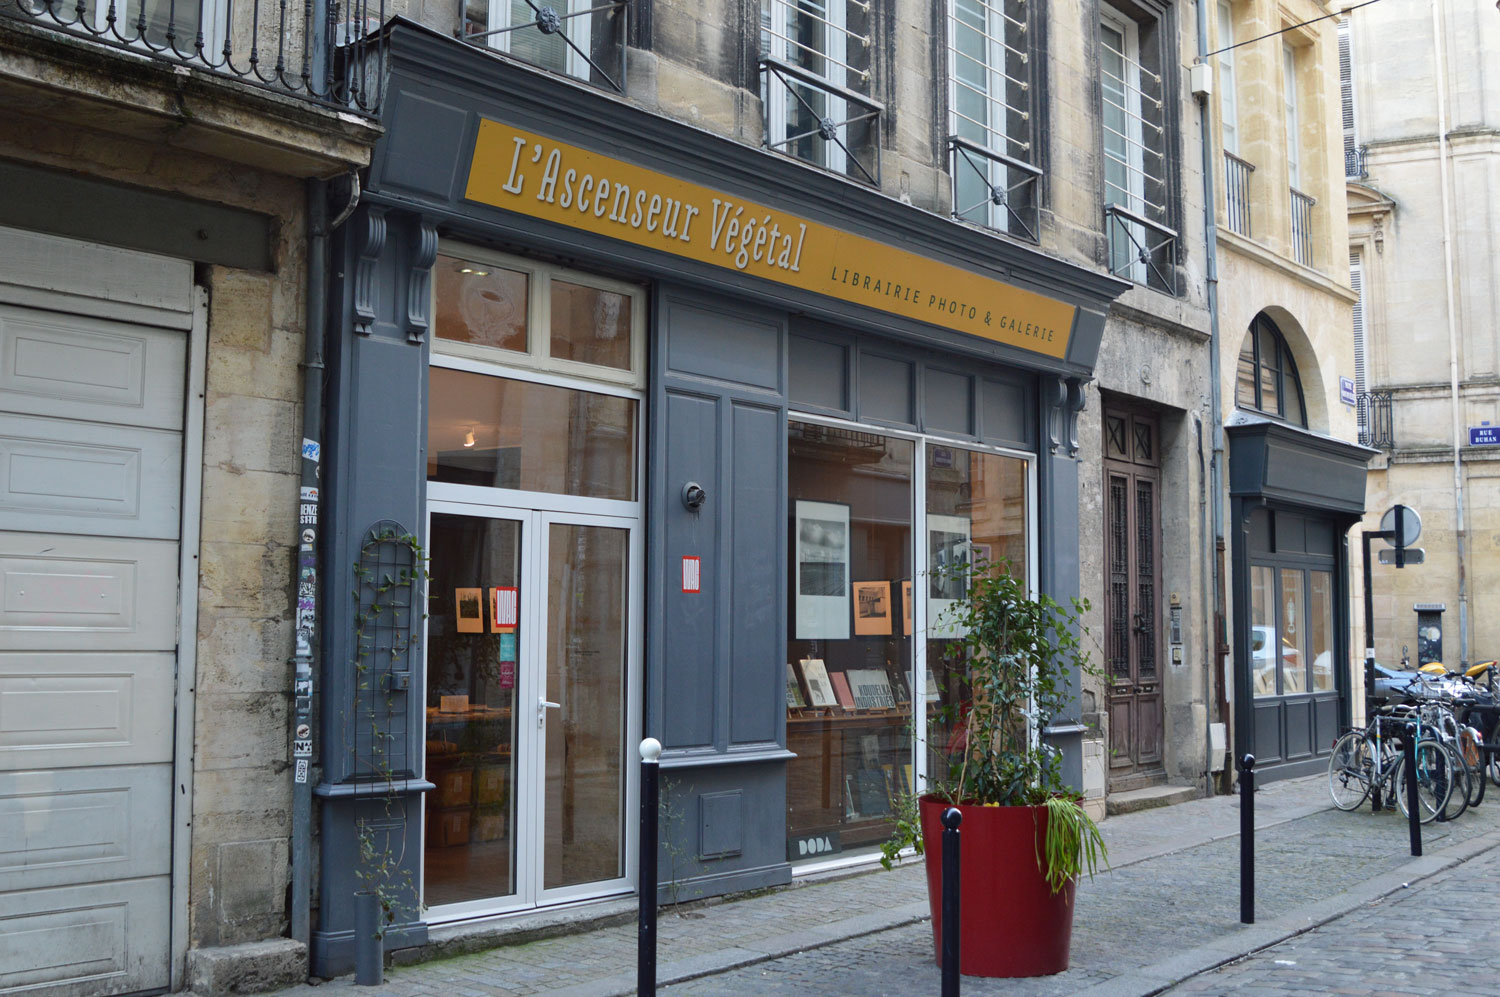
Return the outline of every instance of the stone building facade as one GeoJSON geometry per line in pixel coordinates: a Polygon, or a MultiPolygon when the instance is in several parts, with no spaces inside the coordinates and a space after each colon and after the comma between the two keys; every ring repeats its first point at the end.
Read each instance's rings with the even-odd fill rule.
{"type": "MultiPolygon", "coordinates": [[[[204,67],[204,59],[162,55],[164,25],[153,20],[143,41],[121,22],[118,36],[60,9],[21,5],[0,15],[0,165],[7,193],[0,208],[0,415],[7,473],[0,503],[0,562],[6,596],[0,643],[0,803],[11,859],[0,873],[8,984],[39,995],[175,990],[189,981],[195,954],[286,935],[292,800],[289,717],[307,299],[309,181],[346,176],[366,163],[378,128],[368,113],[204,67]]],[[[246,41],[251,5],[225,30],[246,41]]]]}
{"type": "Polygon", "coordinates": [[[1494,97],[1500,89],[1495,67],[1500,30],[1494,10],[1481,3],[1457,3],[1429,9],[1380,11],[1378,7],[1347,25],[1350,102],[1346,118],[1350,263],[1363,284],[1353,335],[1362,353],[1361,397],[1368,405],[1359,430],[1382,453],[1371,468],[1368,528],[1379,529],[1379,516],[1398,502],[1420,514],[1425,563],[1401,569],[1376,564],[1372,570],[1376,661],[1390,667],[1440,660],[1452,670],[1496,657],[1500,627],[1485,603],[1500,579],[1499,451],[1488,428],[1500,425],[1500,337],[1494,316],[1497,287],[1495,268],[1497,117],[1494,97]]]}
{"type": "MultiPolygon", "coordinates": [[[[525,925],[527,914],[636,890],[636,743],[647,733],[664,742],[664,884],[691,896],[758,888],[873,856],[898,798],[941,773],[954,732],[910,719],[963,707],[964,676],[942,613],[958,594],[944,579],[977,557],[1007,558],[1030,584],[1059,599],[1087,597],[1102,670],[1043,734],[1101,813],[1107,795],[1167,782],[1205,793],[1223,763],[1216,724],[1240,746],[1259,722],[1248,691],[1269,659],[1277,711],[1347,711],[1347,643],[1310,644],[1285,623],[1254,624],[1251,561],[1285,551],[1238,549],[1267,509],[1301,525],[1301,585],[1346,598],[1347,563],[1333,531],[1364,506],[1320,478],[1295,490],[1249,472],[1284,459],[1319,460],[1335,482],[1363,457],[1340,443],[1354,417],[1337,403],[1352,298],[1337,260],[1345,234],[1330,115],[1328,24],[1297,29],[1300,177],[1278,165],[1278,41],[1243,49],[1242,154],[1256,160],[1255,229],[1231,236],[1223,147],[1194,63],[1218,31],[1192,9],[1154,3],[569,0],[543,9],[503,0],[351,10],[332,38],[313,40],[310,95],[287,69],[267,86],[205,56],[221,40],[244,52],[250,7],[200,6],[206,48],[162,48],[175,31],[150,19],[125,45],[42,13],[0,19],[0,80],[19,111],[0,123],[0,171],[47,196],[3,206],[4,443],[72,455],[67,470],[29,453],[33,489],[0,495],[8,585],[52,600],[0,622],[0,800],[38,830],[57,827],[58,792],[95,793],[94,821],[62,848],[113,848],[126,826],[151,854],[122,854],[114,870],[0,871],[0,888],[30,916],[54,919],[81,890],[119,898],[110,958],[66,967],[66,945],[22,968],[44,993],[131,992],[189,985],[204,993],[338,974],[353,964],[358,892],[389,914],[388,948],[449,945],[476,922],[525,925]],[[1245,334],[1265,315],[1302,378],[1297,410],[1256,402],[1232,416],[1245,334]],[[116,608],[97,634],[66,615],[100,599],[133,608],[132,579],[109,565],[152,562],[138,612],[116,608]],[[57,728],[51,739],[5,724],[6,696],[26,696],[57,728]],[[36,365],[130,375],[38,388],[36,365]],[[63,722],[78,709],[140,722],[84,736],[63,722]],[[1295,655],[1251,646],[1268,627],[1292,638],[1305,689],[1285,678],[1295,655]],[[84,582],[24,581],[69,574],[47,557],[96,560],[84,582]],[[1317,212],[1292,222],[1296,186],[1317,212]],[[108,672],[113,692],[67,677],[108,672]],[[127,468],[93,485],[89,467],[127,468]]],[[[1277,26],[1271,8],[1233,5],[1245,38],[1277,26]]],[[[261,52],[301,50],[301,20],[268,30],[261,52]]]]}

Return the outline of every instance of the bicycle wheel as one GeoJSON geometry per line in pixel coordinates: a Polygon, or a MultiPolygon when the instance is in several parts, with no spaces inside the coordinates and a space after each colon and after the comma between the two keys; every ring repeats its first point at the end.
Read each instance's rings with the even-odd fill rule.
{"type": "Polygon", "coordinates": [[[1329,783],[1334,805],[1340,810],[1349,811],[1356,809],[1364,802],[1370,791],[1371,761],[1370,747],[1362,731],[1351,731],[1340,737],[1334,746],[1329,762],[1329,783]]]}
{"type": "MultiPolygon", "coordinates": [[[[1416,781],[1419,821],[1423,824],[1429,823],[1444,811],[1453,783],[1447,771],[1452,767],[1447,753],[1436,741],[1424,740],[1417,744],[1415,754],[1416,781]]],[[[1403,817],[1409,818],[1407,787],[1408,770],[1407,758],[1403,755],[1393,775],[1392,790],[1396,796],[1399,810],[1403,817]]]]}
{"type": "Polygon", "coordinates": [[[1468,806],[1473,807],[1479,806],[1485,793],[1485,760],[1482,744],[1482,737],[1476,729],[1466,725],[1461,729],[1459,737],[1459,751],[1469,773],[1469,785],[1468,806]]]}
{"type": "Polygon", "coordinates": [[[1446,756],[1445,773],[1450,782],[1448,797],[1443,810],[1438,819],[1444,821],[1451,821],[1462,815],[1467,810],[1472,790],[1471,772],[1457,747],[1453,744],[1446,742],[1439,742],[1446,756]]]}

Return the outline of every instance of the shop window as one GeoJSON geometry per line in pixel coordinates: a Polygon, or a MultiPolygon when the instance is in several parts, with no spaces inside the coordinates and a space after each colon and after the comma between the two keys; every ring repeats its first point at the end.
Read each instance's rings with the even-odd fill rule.
{"type": "Polygon", "coordinates": [[[606,0],[597,4],[586,0],[555,0],[547,5],[524,0],[465,0],[463,7],[463,33],[466,41],[507,53],[513,57],[555,72],[624,93],[625,9],[629,0],[606,0]]]}
{"type": "Polygon", "coordinates": [[[873,4],[859,0],[761,0],[761,87],[765,116],[765,141],[769,148],[872,185],[879,186],[879,131],[880,105],[870,98],[872,56],[873,4]]]}
{"type": "Polygon", "coordinates": [[[1159,21],[1151,17],[1135,18],[1116,8],[1102,6],[1099,30],[1105,221],[1110,273],[1175,295],[1176,231],[1169,226],[1168,173],[1168,113],[1159,21]]]}
{"type": "Polygon", "coordinates": [[[435,353],[444,354],[641,387],[644,383],[644,297],[640,287],[466,247],[444,246],[434,265],[435,353]]]}
{"type": "Polygon", "coordinates": [[[1297,368],[1285,339],[1272,321],[1262,313],[1256,317],[1244,341],[1237,366],[1236,389],[1236,404],[1242,408],[1255,410],[1300,426],[1306,427],[1304,398],[1297,368]]]}
{"type": "Polygon", "coordinates": [[[427,471],[431,481],[542,493],[634,501],[638,401],[628,397],[436,366],[430,368],[427,471]]]}
{"type": "Polygon", "coordinates": [[[788,748],[797,755],[788,768],[788,846],[790,859],[826,858],[832,853],[871,848],[888,838],[894,809],[902,796],[919,790],[925,778],[945,778],[950,759],[961,753],[961,721],[969,696],[966,654],[950,611],[965,595],[967,574],[976,563],[1025,575],[1029,571],[1028,466],[1024,458],[836,425],[793,421],[789,427],[789,523],[788,748]],[[930,749],[923,758],[914,753],[919,730],[930,749]],[[917,491],[918,462],[926,482],[925,494],[917,491]]]}
{"type": "Polygon", "coordinates": [[[913,503],[916,442],[842,427],[792,421],[789,428],[790,622],[787,693],[789,749],[797,755],[788,767],[788,858],[827,857],[828,853],[875,845],[889,837],[895,801],[917,785],[912,753],[913,587],[913,503]]]}
{"type": "Polygon", "coordinates": [[[948,0],[949,137],[954,216],[1036,241],[1037,237],[1038,182],[1042,171],[1036,166],[1031,33],[1032,0],[948,0]]]}

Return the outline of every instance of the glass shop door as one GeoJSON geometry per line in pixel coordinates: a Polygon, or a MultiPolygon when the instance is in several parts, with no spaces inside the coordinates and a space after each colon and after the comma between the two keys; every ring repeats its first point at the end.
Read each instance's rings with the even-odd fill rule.
{"type": "Polygon", "coordinates": [[[627,819],[634,797],[630,746],[634,743],[637,595],[630,578],[640,556],[637,523],[632,519],[432,501],[430,505],[426,715],[427,778],[436,785],[426,798],[423,900],[438,921],[627,891],[631,888],[633,829],[627,819]]]}

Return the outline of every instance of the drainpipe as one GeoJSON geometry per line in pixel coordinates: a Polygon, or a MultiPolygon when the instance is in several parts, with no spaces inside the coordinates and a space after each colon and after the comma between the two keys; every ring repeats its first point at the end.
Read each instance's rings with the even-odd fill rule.
{"type": "Polygon", "coordinates": [[[1443,235],[1444,266],[1449,344],[1453,485],[1455,512],[1460,648],[1462,666],[1466,668],[1469,662],[1466,568],[1466,532],[1461,451],[1462,439],[1458,334],[1454,283],[1449,174],[1446,77],[1440,4],[1435,2],[1432,7],[1437,94],[1438,142],[1443,235]]]}
{"type": "Polygon", "coordinates": [[[349,201],[330,224],[328,216],[328,184],[320,179],[307,182],[307,267],[304,359],[303,364],[301,470],[297,512],[295,630],[293,706],[291,717],[293,798],[291,848],[290,938],[307,945],[310,939],[312,805],[310,772],[317,723],[313,705],[314,679],[317,672],[317,595],[319,579],[318,535],[321,505],[320,462],[324,420],[324,359],[326,340],[330,233],[352,214],[360,195],[359,175],[351,170],[349,201]]]}
{"type": "MultiPolygon", "coordinates": [[[[1210,645],[1212,649],[1205,657],[1205,741],[1206,773],[1212,772],[1211,735],[1212,714],[1209,709],[1213,662],[1220,660],[1222,644],[1219,631],[1224,595],[1223,561],[1216,553],[1224,547],[1223,477],[1224,441],[1221,390],[1221,353],[1218,300],[1217,244],[1214,147],[1212,143],[1210,94],[1199,99],[1204,217],[1206,296],[1210,322],[1210,425],[1212,441],[1211,480],[1211,498],[1214,546],[1205,552],[1214,582],[1214,594],[1210,645]]],[[[1210,50],[1208,40],[1208,0],[1197,0],[1196,13],[1200,64],[1210,50]]]]}

